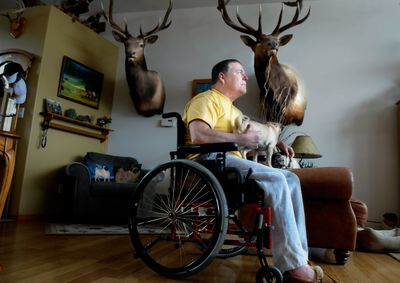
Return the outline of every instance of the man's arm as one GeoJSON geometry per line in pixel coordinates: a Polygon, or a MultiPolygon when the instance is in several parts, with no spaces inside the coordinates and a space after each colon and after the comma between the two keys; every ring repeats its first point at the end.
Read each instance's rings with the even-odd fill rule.
{"type": "Polygon", "coordinates": [[[294,157],[295,153],[292,147],[286,144],[281,141],[278,141],[277,146],[284,154],[285,155],[289,157],[290,158],[294,157]]]}
{"type": "Polygon", "coordinates": [[[191,140],[193,144],[199,144],[219,142],[233,142],[250,149],[255,149],[258,147],[259,139],[259,132],[250,130],[249,126],[244,133],[227,133],[215,130],[211,128],[208,124],[201,120],[194,120],[189,123],[189,127],[191,140]]]}

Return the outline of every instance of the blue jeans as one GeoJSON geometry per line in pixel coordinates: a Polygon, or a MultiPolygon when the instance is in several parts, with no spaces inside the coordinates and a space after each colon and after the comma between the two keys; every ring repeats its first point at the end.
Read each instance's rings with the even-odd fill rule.
{"type": "MultiPolygon", "coordinates": [[[[272,252],[274,265],[283,273],[290,270],[306,265],[308,260],[308,249],[305,225],[305,219],[303,203],[299,179],[295,174],[289,171],[273,168],[248,160],[239,158],[228,153],[226,156],[226,166],[238,168],[246,174],[250,167],[254,170],[250,178],[255,180],[258,185],[264,190],[265,194],[264,204],[272,209],[272,224],[274,228],[272,231],[272,252]]],[[[203,155],[199,159],[214,159],[216,154],[212,153],[213,154],[203,155]]]]}

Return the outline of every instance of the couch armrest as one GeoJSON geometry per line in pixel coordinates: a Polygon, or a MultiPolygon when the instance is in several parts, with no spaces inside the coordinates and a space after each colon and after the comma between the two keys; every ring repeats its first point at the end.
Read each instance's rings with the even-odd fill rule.
{"type": "Polygon", "coordinates": [[[65,168],[65,173],[70,177],[74,179],[74,203],[75,205],[80,202],[84,199],[88,198],[90,193],[90,184],[91,182],[89,168],[84,164],[80,162],[73,162],[68,164],[65,168]]]}
{"type": "Polygon", "coordinates": [[[330,200],[350,200],[352,194],[353,178],[352,172],[349,168],[341,167],[322,167],[318,168],[308,168],[292,169],[291,171],[299,177],[301,185],[303,197],[305,199],[312,199],[319,200],[323,199],[330,200]]]}
{"type": "Polygon", "coordinates": [[[66,174],[71,177],[87,179],[90,181],[90,172],[88,167],[84,164],[80,162],[73,162],[69,164],[68,164],[65,169],[66,174]]]}

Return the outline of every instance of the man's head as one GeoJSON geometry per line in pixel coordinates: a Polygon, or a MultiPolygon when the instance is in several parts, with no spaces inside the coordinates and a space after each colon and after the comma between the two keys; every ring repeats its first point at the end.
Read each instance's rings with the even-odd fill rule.
{"type": "Polygon", "coordinates": [[[216,84],[219,78],[219,74],[222,73],[227,73],[229,69],[229,64],[235,62],[241,64],[240,61],[239,61],[235,59],[227,59],[222,61],[221,61],[215,65],[212,69],[211,76],[213,86],[215,84],[216,84]]]}
{"type": "Polygon", "coordinates": [[[216,89],[225,95],[229,97],[232,101],[245,94],[247,90],[247,83],[248,77],[245,72],[242,65],[239,60],[233,59],[228,59],[220,62],[215,65],[212,70],[212,83],[216,89]]]}

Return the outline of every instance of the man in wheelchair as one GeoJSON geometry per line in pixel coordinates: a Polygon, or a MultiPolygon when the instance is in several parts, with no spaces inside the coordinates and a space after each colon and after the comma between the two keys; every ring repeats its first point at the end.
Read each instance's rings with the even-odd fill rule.
{"type": "MultiPolygon", "coordinates": [[[[264,192],[264,205],[272,208],[272,221],[274,228],[272,232],[272,251],[274,264],[284,275],[284,282],[321,282],[323,275],[322,269],[317,266],[309,266],[308,261],[308,249],[305,225],[305,218],[300,183],[296,175],[288,171],[269,167],[243,158],[238,151],[226,153],[226,166],[236,168],[246,173],[251,167],[253,173],[250,176],[264,192]]],[[[250,149],[257,149],[260,133],[247,128],[245,132],[239,134],[234,131],[236,118],[243,113],[232,104],[237,99],[247,93],[246,85],[248,78],[241,63],[233,58],[217,63],[212,70],[212,89],[197,95],[188,102],[184,110],[183,121],[186,127],[186,143],[191,144],[200,144],[222,142],[232,142],[250,149]]],[[[278,142],[278,146],[283,153],[290,157],[294,156],[294,150],[282,142],[278,142]]],[[[215,159],[215,152],[195,156],[196,159],[215,159]]]]}

